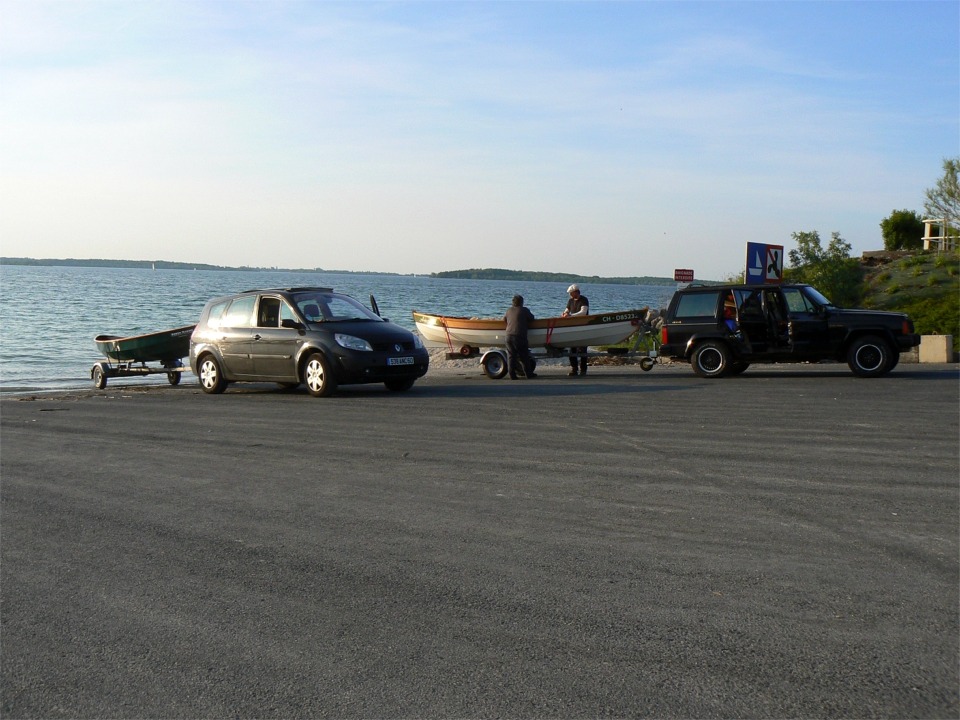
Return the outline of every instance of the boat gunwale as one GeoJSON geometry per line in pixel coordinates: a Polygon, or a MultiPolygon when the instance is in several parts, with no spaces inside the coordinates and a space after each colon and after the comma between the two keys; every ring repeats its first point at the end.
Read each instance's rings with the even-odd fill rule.
{"type": "MultiPolygon", "coordinates": [[[[563,316],[544,318],[536,318],[529,323],[528,329],[547,329],[565,327],[580,327],[594,325],[606,325],[616,322],[628,322],[643,321],[650,307],[594,314],[583,316],[563,316]]],[[[505,327],[505,320],[493,318],[470,318],[458,316],[446,316],[423,312],[414,310],[413,315],[414,323],[418,323],[417,316],[431,319],[433,323],[424,323],[455,329],[498,330],[505,327]]]]}
{"type": "Polygon", "coordinates": [[[94,338],[94,342],[121,341],[132,341],[155,337],[169,336],[170,337],[177,337],[177,333],[189,330],[191,332],[197,326],[194,324],[176,328],[131,336],[99,335],[94,338]]]}

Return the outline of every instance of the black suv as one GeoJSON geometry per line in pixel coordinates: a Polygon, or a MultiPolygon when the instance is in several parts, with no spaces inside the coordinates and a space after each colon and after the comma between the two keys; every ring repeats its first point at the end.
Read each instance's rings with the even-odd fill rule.
{"type": "Polygon", "coordinates": [[[920,340],[909,317],[900,313],[838,308],[811,286],[798,284],[777,285],[729,285],[689,286],[676,292],[665,314],[659,351],[662,356],[689,361],[696,375],[709,378],[742,373],[752,363],[777,362],[846,361],[854,374],[865,378],[885,375],[897,365],[900,353],[918,345],[920,340]]]}
{"type": "Polygon", "coordinates": [[[305,287],[282,289],[254,290],[212,300],[206,304],[190,340],[190,364],[205,393],[220,393],[231,381],[272,381],[286,387],[297,387],[302,381],[312,395],[320,397],[332,394],[339,384],[383,382],[390,391],[406,391],[428,371],[429,355],[418,337],[409,331],[387,321],[351,297],[328,288],[305,287]]]}

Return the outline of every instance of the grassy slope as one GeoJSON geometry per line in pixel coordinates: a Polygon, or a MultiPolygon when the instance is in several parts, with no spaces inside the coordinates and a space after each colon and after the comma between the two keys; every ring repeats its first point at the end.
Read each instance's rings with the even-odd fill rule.
{"type": "Polygon", "coordinates": [[[865,268],[862,307],[905,312],[913,319],[919,334],[953,335],[954,350],[960,350],[960,256],[957,252],[947,253],[918,252],[911,256],[895,259],[877,266],[865,268]]]}

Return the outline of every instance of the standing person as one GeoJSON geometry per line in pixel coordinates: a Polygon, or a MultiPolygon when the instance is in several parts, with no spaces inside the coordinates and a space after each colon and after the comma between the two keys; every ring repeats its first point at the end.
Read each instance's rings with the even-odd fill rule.
{"type": "MultiPolygon", "coordinates": [[[[578,284],[571,284],[567,291],[570,296],[565,309],[562,314],[563,317],[578,316],[585,316],[589,314],[589,302],[586,296],[582,296],[578,284]]],[[[574,347],[569,350],[571,367],[570,376],[587,375],[587,347],[574,347]]]]}
{"type": "Polygon", "coordinates": [[[506,323],[506,345],[508,353],[508,363],[509,377],[514,380],[518,378],[518,369],[529,379],[537,376],[533,371],[533,363],[529,352],[528,335],[529,322],[535,319],[532,312],[524,306],[524,298],[520,295],[515,295],[512,300],[512,305],[503,317],[506,323]]]}

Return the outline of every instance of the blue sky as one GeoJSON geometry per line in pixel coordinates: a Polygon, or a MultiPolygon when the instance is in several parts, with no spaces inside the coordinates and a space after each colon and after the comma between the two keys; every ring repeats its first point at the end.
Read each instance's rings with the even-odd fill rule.
{"type": "Polygon", "coordinates": [[[942,159],[960,155],[960,2],[258,2],[47,2],[3,0],[0,4],[0,253],[11,256],[179,260],[205,263],[418,273],[485,266],[612,276],[671,276],[676,267],[694,268],[700,278],[718,279],[743,269],[746,241],[791,245],[791,232],[818,230],[825,243],[835,230],[859,252],[883,247],[878,223],[895,209],[923,210],[923,194],[942,174],[942,159]]]}

